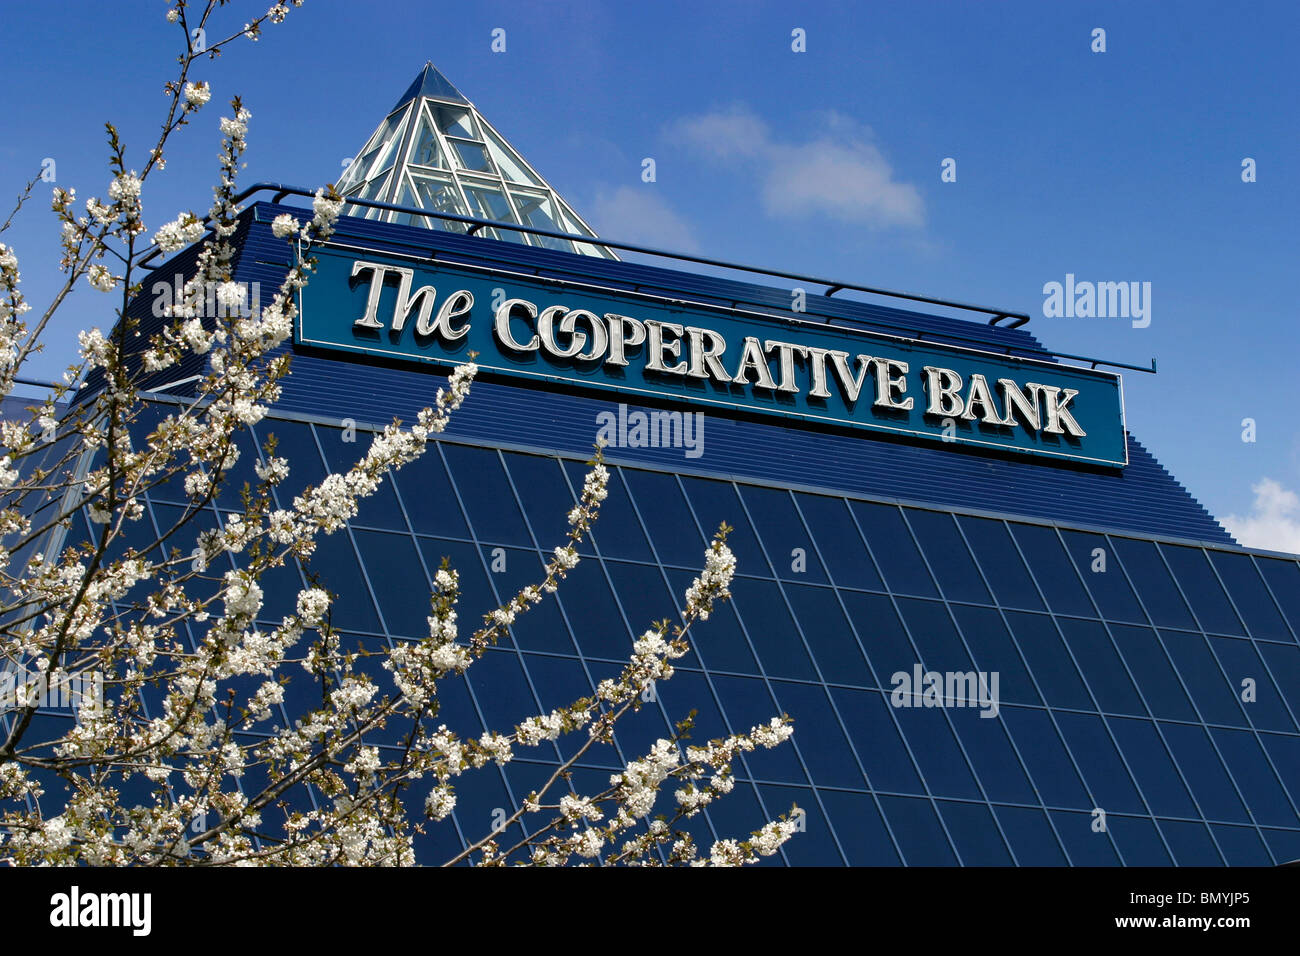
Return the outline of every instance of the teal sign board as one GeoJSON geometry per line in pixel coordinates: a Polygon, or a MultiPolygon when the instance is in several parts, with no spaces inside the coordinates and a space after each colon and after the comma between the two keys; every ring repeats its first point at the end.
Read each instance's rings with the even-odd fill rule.
{"type": "Polygon", "coordinates": [[[604,287],[596,280],[542,278],[509,270],[404,258],[362,249],[331,247],[318,251],[318,271],[303,292],[295,340],[300,345],[444,367],[473,359],[482,369],[505,376],[613,392],[626,402],[651,397],[997,450],[1048,456],[1117,467],[1127,464],[1121,381],[1118,374],[833,326],[792,313],[788,318],[604,287]]]}

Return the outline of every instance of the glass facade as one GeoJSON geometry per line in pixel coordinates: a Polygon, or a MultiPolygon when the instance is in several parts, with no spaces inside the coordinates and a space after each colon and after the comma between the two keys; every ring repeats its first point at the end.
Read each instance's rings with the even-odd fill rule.
{"type": "MultiPolygon", "coordinates": [[[[595,238],[595,233],[567,203],[433,66],[427,64],[390,114],[383,121],[344,172],[336,188],[342,196],[595,238]]],[[[612,260],[619,258],[613,251],[603,246],[488,227],[478,233],[483,236],[612,260]]],[[[391,223],[463,233],[467,224],[407,212],[348,204],[347,214],[391,223]]]]}
{"type": "MultiPolygon", "coordinates": [[[[554,597],[519,620],[511,635],[460,678],[445,681],[439,720],[463,735],[504,728],[588,694],[626,660],[634,634],[678,610],[713,530],[725,519],[738,563],[732,600],[694,630],[692,652],[638,714],[629,715],[615,745],[590,754],[574,775],[575,789],[595,789],[694,708],[697,739],[709,739],[786,712],[796,723],[792,744],[742,756],[735,791],[693,822],[701,840],[742,834],[798,803],[805,828],[770,862],[840,865],[1269,865],[1300,858],[1300,564],[1287,558],[931,509],[625,465],[611,468],[610,491],[582,560],[554,597]],[[995,704],[931,706],[897,692],[900,677],[930,672],[996,675],[995,704]]],[[[325,538],[307,567],[284,569],[265,582],[267,624],[276,623],[310,575],[338,595],[333,620],[360,647],[380,648],[424,634],[431,575],[446,556],[460,573],[464,627],[540,576],[543,558],[560,541],[586,467],[581,460],[443,440],[383,484],[347,529],[325,538]]],[[[551,747],[459,778],[457,815],[416,838],[422,860],[439,860],[490,829],[494,809],[513,810],[577,744],[564,736],[551,747]]],[[[286,487],[297,487],[356,461],[369,440],[329,424],[274,418],[255,426],[257,446],[273,433],[294,469],[286,487]]],[[[169,528],[186,498],[179,487],[152,493],[149,520],[169,528]]],[[[248,443],[239,466],[250,470],[259,452],[248,443]]],[[[220,503],[201,520],[221,521],[220,503]]]]}

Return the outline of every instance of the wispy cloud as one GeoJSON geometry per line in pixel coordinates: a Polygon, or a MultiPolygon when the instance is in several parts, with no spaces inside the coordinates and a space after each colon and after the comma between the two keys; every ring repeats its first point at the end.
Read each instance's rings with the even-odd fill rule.
{"type": "Polygon", "coordinates": [[[613,190],[603,190],[596,195],[590,219],[599,236],[682,252],[698,252],[699,245],[691,225],[649,187],[623,186],[613,190]]]}
{"type": "Polygon", "coordinates": [[[920,227],[925,221],[924,203],[916,186],[896,180],[891,165],[874,142],[871,129],[835,111],[824,114],[807,139],[791,140],[780,138],[764,120],[745,107],[684,118],[671,131],[682,142],[715,159],[732,163],[738,172],[756,178],[761,204],[769,215],[785,218],[811,218],[821,216],[874,227],[920,227]]]}
{"type": "Polygon", "coordinates": [[[1300,554],[1300,495],[1286,488],[1276,480],[1265,477],[1251,487],[1255,497],[1250,514],[1245,516],[1229,515],[1222,519],[1224,526],[1242,545],[1261,549],[1300,554]]]}

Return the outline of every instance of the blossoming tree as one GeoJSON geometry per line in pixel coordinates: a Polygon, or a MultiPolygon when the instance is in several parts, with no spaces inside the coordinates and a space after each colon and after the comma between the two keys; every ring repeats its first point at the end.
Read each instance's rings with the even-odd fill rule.
{"type": "Polygon", "coordinates": [[[468,395],[476,368],[463,364],[415,422],[384,427],[360,461],[313,486],[293,487],[293,466],[268,441],[237,509],[219,528],[195,520],[227,483],[239,455],[238,436],[265,416],[289,370],[295,293],[311,279],[313,247],[329,238],[343,204],[331,186],[318,191],[306,222],[283,214],[272,231],[292,246],[294,264],[270,302],[251,312],[204,308],[208,288],[224,306],[243,298],[231,275],[237,177],[251,115],[237,98],[223,120],[216,196],[206,217],[188,211],[149,234],[142,198],[148,180],[163,170],[168,143],[210,100],[209,84],[189,79],[193,65],[287,17],[284,3],[201,50],[191,42],[195,30],[212,31],[218,0],[201,6],[179,0],[166,13],[185,40],[159,138],[134,168],[114,126],[107,126],[112,162],[106,196],[78,204],[72,189],[54,188],[52,206],[62,230],[62,284],[30,326],[15,251],[0,243],[0,394],[7,397],[61,303],[82,280],[115,302],[111,332],[82,331],[79,360],[30,420],[0,420],[0,668],[30,677],[11,686],[0,717],[0,861],[8,863],[172,864],[647,863],[740,864],[774,853],[796,829],[796,816],[783,817],[742,838],[699,847],[679,824],[733,789],[732,765],[739,752],[779,745],[793,730],[784,716],[724,739],[688,744],[689,718],[591,794],[571,790],[572,771],[593,748],[613,741],[616,727],[689,650],[688,631],[725,598],[736,565],[722,526],[707,550],[678,624],[654,624],[628,648],[628,662],[589,697],[480,735],[439,722],[439,681],[462,673],[566,577],[606,495],[607,472],[598,449],[561,541],[539,577],[469,630],[459,626],[457,572],[444,562],[431,585],[427,637],[395,643],[377,680],[329,620],[334,597],[323,586],[302,588],[277,626],[263,624],[263,573],[294,561],[309,565],[319,537],[339,531],[391,472],[419,457],[468,395]],[[456,778],[511,759],[563,734],[580,741],[510,816],[448,861],[416,860],[417,832],[445,820],[457,805],[456,778]],[[128,307],[142,292],[145,256],[177,251],[201,243],[191,274],[157,335],[140,336],[128,307]],[[143,381],[197,355],[206,360],[195,396],[147,417],[143,381]],[[190,502],[171,527],[136,536],[150,489],[178,481],[190,502]],[[84,689],[73,719],[45,719],[42,692],[73,679],[84,689]],[[287,688],[310,684],[316,704],[277,721],[287,688]],[[400,747],[376,744],[379,730],[401,727],[400,747]],[[95,379],[88,399],[73,385],[95,379]]]}

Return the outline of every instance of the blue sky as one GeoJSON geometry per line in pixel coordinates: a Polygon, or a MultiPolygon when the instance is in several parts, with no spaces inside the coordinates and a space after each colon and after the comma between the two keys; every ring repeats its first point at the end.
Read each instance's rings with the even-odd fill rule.
{"type": "MultiPolygon", "coordinates": [[[[1125,374],[1128,427],[1209,509],[1250,545],[1300,552],[1300,423],[1296,422],[1297,310],[1300,124],[1295,122],[1300,6],[1261,2],[1240,10],[1214,3],[782,3],[348,2],[309,0],[286,23],[196,69],[215,96],[170,152],[167,170],[144,194],[150,227],[209,203],[222,103],[239,93],[252,113],[246,184],[262,179],[312,186],[334,179],[426,61],[432,60],[604,236],[1031,313],[1030,329],[1055,350],[1138,364],[1157,358],[1159,375],[1125,374]],[[1081,281],[1150,282],[1150,325],[1136,329],[1128,318],[1045,317],[1043,286],[1069,274],[1081,281]],[[941,182],[943,159],[956,160],[956,182],[941,182]],[[642,160],[655,158],[656,182],[642,182],[642,160]],[[490,50],[494,28],[505,29],[506,52],[490,50]],[[806,53],[791,50],[794,29],[806,31],[806,53]],[[1255,160],[1257,182],[1241,181],[1246,157],[1255,160]],[[1091,51],[1095,28],[1105,29],[1105,53],[1091,51]],[[1243,442],[1243,419],[1255,420],[1255,442],[1243,442]]],[[[103,121],[116,122],[140,163],[156,132],[179,38],[159,2],[69,3],[58,17],[35,5],[6,6],[4,31],[11,69],[0,143],[0,205],[52,157],[58,182],[85,198],[107,189],[103,121]]],[[[29,299],[40,308],[56,286],[57,234],[42,188],[4,241],[17,248],[29,299]]],[[[107,322],[103,299],[87,288],[74,295],[29,374],[55,378],[70,360],[77,329],[107,322]]],[[[234,0],[217,22],[236,27],[262,8],[234,0]]]]}

